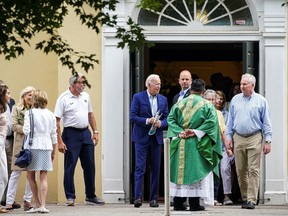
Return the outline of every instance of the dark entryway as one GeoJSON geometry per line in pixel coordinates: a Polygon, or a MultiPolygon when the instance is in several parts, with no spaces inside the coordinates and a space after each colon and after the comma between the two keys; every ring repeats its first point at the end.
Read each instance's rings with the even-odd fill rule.
{"type": "MultiPolygon", "coordinates": [[[[202,43],[155,43],[155,46],[151,48],[143,48],[142,50],[132,53],[130,60],[131,64],[130,71],[130,84],[131,88],[130,93],[131,98],[134,93],[145,90],[145,80],[148,75],[154,73],[159,74],[161,78],[161,94],[165,95],[168,99],[169,107],[171,106],[171,98],[181,90],[178,83],[178,77],[180,72],[185,69],[189,70],[194,76],[203,79],[206,83],[208,88],[212,87],[210,82],[210,78],[213,73],[221,73],[226,80],[220,85],[223,92],[228,95],[231,87],[234,82],[239,82],[241,78],[241,74],[248,72],[254,74],[258,79],[259,63],[259,42],[248,42],[206,43],[202,43]]],[[[134,166],[135,162],[134,153],[134,144],[132,143],[131,153],[130,182],[130,199],[132,202],[134,195],[134,166]]],[[[162,163],[159,193],[159,200],[164,200],[164,156],[162,153],[162,163]]],[[[144,181],[144,201],[148,201],[149,197],[149,168],[148,165],[144,181]]],[[[258,89],[256,84],[256,91],[258,89]]]]}

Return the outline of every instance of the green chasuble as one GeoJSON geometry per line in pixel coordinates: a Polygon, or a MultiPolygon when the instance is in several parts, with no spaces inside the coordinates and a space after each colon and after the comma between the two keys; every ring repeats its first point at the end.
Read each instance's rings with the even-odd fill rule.
{"type": "Polygon", "coordinates": [[[194,136],[187,139],[175,138],[171,140],[170,149],[170,181],[176,184],[190,185],[204,178],[212,171],[219,177],[219,172],[218,165],[222,157],[222,147],[217,114],[216,110],[213,104],[198,95],[191,94],[190,96],[180,101],[173,106],[168,117],[168,131],[167,135],[169,138],[176,137],[178,134],[186,129],[193,129],[205,132],[205,135],[201,138],[194,136]]]}

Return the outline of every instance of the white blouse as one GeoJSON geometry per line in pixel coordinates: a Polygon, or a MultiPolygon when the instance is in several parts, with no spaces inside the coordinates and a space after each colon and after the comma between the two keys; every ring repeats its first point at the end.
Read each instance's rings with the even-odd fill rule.
{"type": "MultiPolygon", "coordinates": [[[[57,144],[56,122],[56,120],[55,116],[52,112],[45,108],[46,109],[37,108],[33,108],[32,110],[34,121],[34,127],[33,142],[31,147],[30,145],[30,149],[52,150],[53,150],[53,145],[57,144]]],[[[26,111],[25,114],[24,121],[23,132],[27,137],[26,141],[24,145],[24,149],[28,149],[29,148],[28,144],[29,140],[30,126],[30,122],[29,111],[26,111]]]]}

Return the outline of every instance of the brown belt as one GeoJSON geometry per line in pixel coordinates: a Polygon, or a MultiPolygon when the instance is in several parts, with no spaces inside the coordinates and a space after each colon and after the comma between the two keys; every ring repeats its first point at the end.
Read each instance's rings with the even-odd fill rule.
{"type": "Polygon", "coordinates": [[[236,132],[235,133],[240,136],[244,138],[247,138],[262,132],[263,131],[259,130],[257,131],[256,131],[250,134],[240,134],[236,132]]]}

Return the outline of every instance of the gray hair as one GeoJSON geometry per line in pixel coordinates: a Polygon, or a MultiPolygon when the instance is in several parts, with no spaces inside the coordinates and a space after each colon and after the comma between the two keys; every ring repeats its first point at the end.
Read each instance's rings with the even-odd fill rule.
{"type": "Polygon", "coordinates": [[[247,73],[243,74],[242,77],[243,79],[245,77],[249,79],[249,83],[254,84],[255,85],[256,83],[256,79],[254,75],[247,73]]]}
{"type": "Polygon", "coordinates": [[[211,89],[207,89],[203,95],[204,98],[206,98],[208,94],[211,94],[216,100],[216,92],[215,91],[211,89]]]}
{"type": "Polygon", "coordinates": [[[145,86],[148,87],[148,84],[151,83],[152,80],[155,80],[160,79],[159,75],[155,74],[152,74],[148,76],[145,83],[145,86]]]}
{"type": "Polygon", "coordinates": [[[69,81],[69,85],[72,86],[80,79],[78,78],[81,78],[85,76],[81,73],[76,73],[78,72],[74,73],[74,74],[70,76],[69,81]]]}

